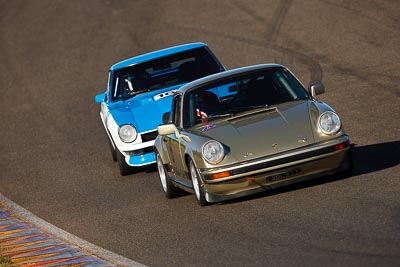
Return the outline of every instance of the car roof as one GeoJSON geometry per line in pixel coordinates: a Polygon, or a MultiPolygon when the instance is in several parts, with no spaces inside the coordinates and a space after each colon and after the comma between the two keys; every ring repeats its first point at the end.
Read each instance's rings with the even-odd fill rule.
{"type": "Polygon", "coordinates": [[[159,58],[169,55],[178,53],[202,47],[206,47],[207,45],[206,44],[201,42],[196,42],[198,43],[190,43],[176,46],[163,49],[143,54],[121,61],[111,66],[110,70],[112,71],[130,66],[140,63],[159,58]]]}
{"type": "Polygon", "coordinates": [[[277,67],[286,69],[283,65],[272,63],[270,64],[264,64],[252,65],[244,67],[237,68],[221,72],[204,77],[193,81],[181,87],[178,91],[181,93],[185,93],[192,90],[196,89],[199,86],[204,85],[210,82],[234,76],[238,74],[255,71],[263,69],[273,68],[277,68],[277,67]]]}

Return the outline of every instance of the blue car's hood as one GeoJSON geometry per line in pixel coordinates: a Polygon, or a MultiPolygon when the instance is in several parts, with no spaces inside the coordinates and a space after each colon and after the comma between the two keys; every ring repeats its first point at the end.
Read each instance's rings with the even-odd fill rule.
{"type": "Polygon", "coordinates": [[[170,92],[171,88],[169,90],[155,91],[141,94],[124,101],[118,102],[109,107],[111,113],[114,119],[119,126],[123,124],[133,124],[136,128],[138,132],[144,132],[156,129],[158,125],[162,124],[162,115],[166,112],[170,111],[172,98],[172,92],[170,92]]]}

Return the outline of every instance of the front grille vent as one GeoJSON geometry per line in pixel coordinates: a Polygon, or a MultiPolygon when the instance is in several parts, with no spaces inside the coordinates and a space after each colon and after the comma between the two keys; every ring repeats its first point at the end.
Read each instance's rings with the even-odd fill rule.
{"type": "Polygon", "coordinates": [[[144,134],[141,134],[142,140],[142,142],[145,142],[155,140],[158,134],[158,133],[157,129],[156,131],[148,132],[144,134]]]}
{"type": "Polygon", "coordinates": [[[153,152],[153,147],[146,147],[146,148],[130,151],[126,151],[125,153],[130,156],[138,156],[153,152]]]}

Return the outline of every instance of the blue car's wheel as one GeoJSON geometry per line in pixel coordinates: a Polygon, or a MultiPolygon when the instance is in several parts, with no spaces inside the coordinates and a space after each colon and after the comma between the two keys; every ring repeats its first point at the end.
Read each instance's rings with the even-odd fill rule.
{"type": "Polygon", "coordinates": [[[135,172],[136,168],[130,166],[126,163],[124,155],[117,149],[116,150],[116,155],[121,175],[124,176],[131,174],[135,172]]]}
{"type": "Polygon", "coordinates": [[[115,147],[114,147],[112,142],[114,142],[108,138],[107,139],[109,144],[112,157],[113,161],[117,161],[117,155],[115,147]]]}
{"type": "Polygon", "coordinates": [[[189,168],[195,197],[197,201],[200,206],[204,206],[208,204],[208,203],[205,198],[204,192],[201,179],[200,178],[196,167],[193,162],[190,158],[189,163],[189,168]]]}

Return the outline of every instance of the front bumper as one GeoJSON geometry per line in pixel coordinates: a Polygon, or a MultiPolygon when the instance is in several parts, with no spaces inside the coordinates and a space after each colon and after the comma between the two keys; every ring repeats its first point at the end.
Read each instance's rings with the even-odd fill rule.
{"type": "Polygon", "coordinates": [[[121,153],[125,156],[125,160],[128,165],[135,167],[139,167],[148,165],[153,164],[156,162],[155,155],[153,147],[154,143],[154,141],[150,141],[150,142],[143,143],[139,145],[135,145],[130,149],[134,148],[133,150],[129,150],[121,151],[121,153]]]}
{"type": "Polygon", "coordinates": [[[154,164],[156,161],[154,152],[149,152],[149,153],[138,155],[126,156],[125,159],[128,165],[136,167],[144,166],[152,164],[154,164]]]}
{"type": "Polygon", "coordinates": [[[207,201],[212,202],[216,202],[261,192],[293,183],[311,179],[347,170],[351,167],[350,146],[350,140],[346,134],[340,137],[323,143],[317,144],[292,151],[244,163],[217,169],[206,169],[200,170],[200,175],[203,180],[203,187],[207,201]],[[229,171],[231,176],[220,179],[212,179],[213,174],[224,171],[229,171]],[[344,145],[338,150],[333,149],[342,143],[344,145]]]}

